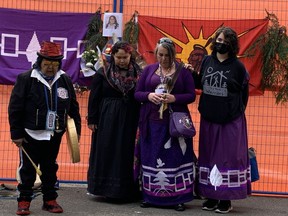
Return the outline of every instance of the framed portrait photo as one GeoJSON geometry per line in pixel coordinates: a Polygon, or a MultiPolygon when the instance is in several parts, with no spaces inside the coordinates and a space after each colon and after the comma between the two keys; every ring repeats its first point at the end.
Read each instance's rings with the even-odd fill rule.
{"type": "Polygon", "coordinates": [[[117,37],[122,37],[122,26],[123,14],[121,13],[104,13],[103,28],[103,36],[111,37],[113,34],[114,33],[115,33],[117,37]]]}

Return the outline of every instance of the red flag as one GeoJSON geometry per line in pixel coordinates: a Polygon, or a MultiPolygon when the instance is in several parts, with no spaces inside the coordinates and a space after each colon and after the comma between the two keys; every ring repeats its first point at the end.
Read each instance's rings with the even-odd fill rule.
{"type": "Polygon", "coordinates": [[[258,36],[266,32],[268,24],[268,19],[231,20],[192,20],[174,19],[144,16],[139,16],[138,18],[140,29],[138,43],[139,43],[138,48],[140,53],[146,60],[148,64],[155,62],[154,50],[157,42],[161,37],[169,37],[176,45],[176,58],[180,61],[192,64],[195,69],[198,70],[204,55],[211,54],[210,44],[213,37],[218,28],[222,26],[228,26],[232,28],[237,32],[240,44],[240,50],[239,55],[240,59],[244,64],[250,75],[250,95],[256,95],[263,94],[261,87],[261,66],[262,66],[260,53],[258,51],[252,58],[242,57],[245,52],[253,43],[258,36]]]}

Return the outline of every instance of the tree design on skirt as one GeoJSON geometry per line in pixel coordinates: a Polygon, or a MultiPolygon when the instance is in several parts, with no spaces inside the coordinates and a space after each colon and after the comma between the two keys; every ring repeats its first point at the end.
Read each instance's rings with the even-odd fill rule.
{"type": "Polygon", "coordinates": [[[217,190],[217,186],[219,186],[223,183],[223,179],[221,173],[218,169],[216,164],[215,164],[210,173],[210,180],[211,184],[215,187],[215,191],[217,190]]]}
{"type": "MultiPolygon", "coordinates": [[[[173,192],[171,191],[173,190],[165,188],[165,186],[169,185],[169,179],[168,179],[166,174],[161,170],[156,174],[156,178],[152,181],[157,182],[154,184],[160,186],[160,187],[154,190],[155,195],[156,194],[160,193],[163,194],[167,193],[170,194],[169,191],[173,192]]],[[[162,167],[165,165],[160,158],[158,159],[157,160],[157,168],[162,167]]]]}

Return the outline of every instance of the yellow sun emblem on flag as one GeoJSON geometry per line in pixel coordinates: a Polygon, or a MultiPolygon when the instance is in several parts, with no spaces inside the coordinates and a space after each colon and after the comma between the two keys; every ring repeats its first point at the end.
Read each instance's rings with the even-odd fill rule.
{"type": "MultiPolygon", "coordinates": [[[[201,27],[199,33],[198,37],[194,37],[189,31],[186,27],[187,26],[183,25],[183,29],[189,42],[185,43],[174,37],[170,34],[162,30],[158,27],[150,23],[155,29],[161,33],[166,37],[170,38],[175,44],[182,48],[180,53],[176,53],[176,58],[181,60],[182,62],[191,64],[193,67],[195,71],[199,71],[202,60],[205,55],[209,55],[212,51],[210,47],[212,40],[216,33],[219,28],[223,26],[223,24],[216,28],[214,32],[208,37],[204,39],[203,32],[203,27],[201,27]]],[[[239,38],[255,28],[255,27],[252,28],[239,34],[238,37],[239,38]]]]}

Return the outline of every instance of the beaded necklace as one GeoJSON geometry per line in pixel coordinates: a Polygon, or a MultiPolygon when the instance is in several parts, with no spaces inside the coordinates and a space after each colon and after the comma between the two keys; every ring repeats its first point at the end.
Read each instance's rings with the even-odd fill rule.
{"type": "Polygon", "coordinates": [[[173,74],[170,74],[171,68],[175,67],[174,66],[174,61],[172,65],[171,66],[171,67],[168,68],[167,71],[166,75],[163,74],[162,68],[160,64],[159,65],[159,71],[161,85],[162,84],[167,82],[166,78],[171,76],[173,74]]]}

